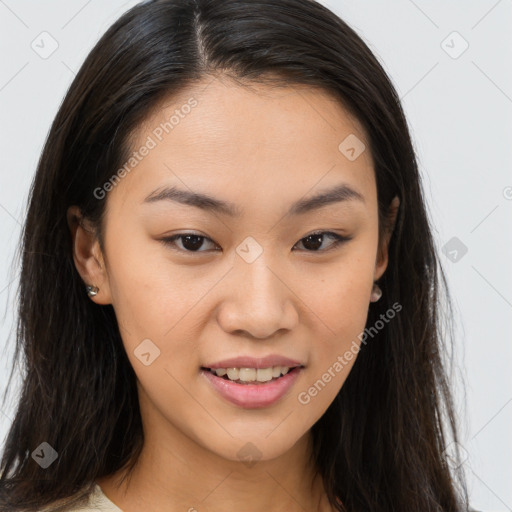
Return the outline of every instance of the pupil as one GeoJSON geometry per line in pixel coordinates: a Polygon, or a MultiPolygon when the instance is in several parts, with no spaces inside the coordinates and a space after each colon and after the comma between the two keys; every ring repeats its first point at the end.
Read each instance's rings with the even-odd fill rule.
{"type": "Polygon", "coordinates": [[[185,235],[183,238],[183,246],[189,250],[193,251],[201,247],[202,243],[202,239],[203,237],[196,235],[185,235]],[[193,242],[191,244],[189,243],[192,238],[193,242]],[[189,244],[188,248],[187,244],[189,244]]]}
{"type": "Polygon", "coordinates": [[[313,249],[315,250],[321,247],[323,239],[323,235],[321,234],[318,234],[314,235],[310,235],[303,240],[305,240],[304,245],[307,249],[309,245],[309,249],[313,249]],[[308,244],[307,241],[309,240],[313,240],[312,244],[308,244]],[[315,242],[316,240],[317,244],[315,242]],[[312,245],[313,247],[310,246],[312,245]]]}

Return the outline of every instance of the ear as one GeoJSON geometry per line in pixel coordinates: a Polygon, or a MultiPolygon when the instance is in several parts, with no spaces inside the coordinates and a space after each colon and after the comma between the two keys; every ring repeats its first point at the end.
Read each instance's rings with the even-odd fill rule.
{"type": "Polygon", "coordinates": [[[111,296],[107,272],[102,252],[95,231],[87,220],[83,218],[80,209],[76,206],[70,206],[67,211],[67,221],[72,237],[72,248],[74,264],[84,283],[84,295],[86,292],[85,285],[91,285],[99,288],[98,294],[89,299],[101,305],[111,304],[111,296]]]}
{"type": "Polygon", "coordinates": [[[398,196],[395,196],[391,202],[388,211],[386,219],[386,226],[385,226],[383,239],[379,245],[374,276],[374,281],[377,281],[382,276],[388,265],[388,252],[389,242],[394,229],[400,203],[398,196]]]}

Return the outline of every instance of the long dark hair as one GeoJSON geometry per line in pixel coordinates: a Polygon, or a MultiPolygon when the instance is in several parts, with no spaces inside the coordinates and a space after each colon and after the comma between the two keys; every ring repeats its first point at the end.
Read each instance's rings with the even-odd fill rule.
{"type": "Polygon", "coordinates": [[[334,94],[343,106],[361,122],[367,134],[377,182],[380,238],[384,233],[389,205],[395,195],[401,201],[389,248],[389,265],[379,283],[384,292],[381,300],[371,305],[366,326],[373,326],[395,302],[403,309],[363,346],[344,385],[323,416],[312,426],[315,464],[322,477],[333,508],[350,511],[457,511],[467,508],[467,491],[462,471],[451,470],[444,449],[459,436],[444,358],[452,330],[443,328],[444,312],[451,310],[446,280],[436,251],[408,126],[396,91],[379,62],[355,31],[327,8],[311,0],[161,0],[141,3],[125,13],[104,35],[86,59],[68,91],[52,125],[30,191],[28,212],[21,239],[21,269],[15,361],[23,354],[24,371],[21,395],[1,459],[0,510],[27,510],[54,503],[82,503],[96,479],[134,465],[143,445],[143,434],[134,372],[126,356],[112,305],[98,306],[89,299],[74,264],[66,210],[76,204],[95,227],[101,242],[106,200],[94,194],[129,159],[131,134],[159,103],[200,80],[222,74],[243,84],[260,83],[285,86],[305,84],[334,94]],[[31,455],[45,441],[59,453],[55,462],[44,470],[31,455]]]}

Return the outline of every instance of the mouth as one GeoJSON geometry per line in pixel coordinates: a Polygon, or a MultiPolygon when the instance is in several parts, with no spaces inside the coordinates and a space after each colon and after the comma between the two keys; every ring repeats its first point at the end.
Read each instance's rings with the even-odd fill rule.
{"type": "Polygon", "coordinates": [[[240,408],[249,409],[265,408],[274,405],[289,393],[305,367],[301,365],[293,367],[249,368],[213,368],[201,367],[200,373],[213,390],[226,401],[240,408]]]}
{"type": "Polygon", "coordinates": [[[305,366],[302,365],[289,367],[285,366],[276,366],[265,368],[216,368],[214,369],[205,367],[201,367],[201,371],[207,371],[211,373],[215,376],[224,380],[238,384],[245,385],[262,385],[279,380],[286,375],[298,371],[305,366]]]}

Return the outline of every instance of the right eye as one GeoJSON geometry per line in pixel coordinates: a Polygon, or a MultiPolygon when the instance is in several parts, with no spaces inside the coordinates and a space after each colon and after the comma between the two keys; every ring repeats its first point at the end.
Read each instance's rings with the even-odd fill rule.
{"type": "Polygon", "coordinates": [[[193,233],[181,233],[172,236],[164,238],[160,240],[164,245],[170,247],[175,250],[183,252],[207,252],[207,250],[199,251],[201,250],[197,250],[202,247],[205,240],[215,243],[207,237],[193,233]],[[176,244],[176,240],[180,240],[178,239],[182,239],[182,247],[180,247],[176,244]]]}

